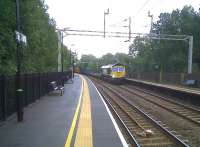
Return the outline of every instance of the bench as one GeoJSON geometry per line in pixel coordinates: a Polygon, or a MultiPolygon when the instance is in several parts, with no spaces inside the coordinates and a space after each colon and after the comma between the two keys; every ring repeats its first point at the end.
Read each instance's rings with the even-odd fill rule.
{"type": "Polygon", "coordinates": [[[183,83],[183,85],[188,86],[198,86],[198,81],[197,80],[189,79],[187,81],[186,79],[183,83]]]}
{"type": "Polygon", "coordinates": [[[49,91],[59,91],[61,96],[64,94],[64,87],[61,85],[59,85],[55,82],[57,81],[51,81],[49,84],[49,91]]]}

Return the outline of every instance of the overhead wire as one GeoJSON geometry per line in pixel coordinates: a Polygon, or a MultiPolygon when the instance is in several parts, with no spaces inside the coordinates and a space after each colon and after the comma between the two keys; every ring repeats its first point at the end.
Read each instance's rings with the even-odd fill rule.
{"type": "MultiPolygon", "coordinates": [[[[187,39],[188,35],[175,35],[165,34],[161,34],[149,33],[151,34],[145,33],[130,33],[134,36],[131,36],[131,38],[135,38],[135,36],[146,36],[150,38],[157,39],[166,38],[168,40],[172,39],[173,40],[183,40],[187,39]]],[[[103,36],[104,31],[88,30],[78,30],[70,29],[65,31],[66,35],[70,35],[87,36],[103,36]]],[[[105,37],[115,37],[128,38],[129,33],[125,32],[106,32],[107,36],[105,37]]]]}
{"type": "Polygon", "coordinates": [[[133,17],[136,17],[144,8],[150,1],[151,0],[146,0],[137,12],[135,16],[133,17]]]}
{"type": "MultiPolygon", "coordinates": [[[[150,1],[151,0],[146,0],[138,10],[135,15],[136,16],[134,16],[130,18],[135,18],[144,8],[150,1]]],[[[124,22],[128,20],[128,18],[126,18],[118,22],[111,25],[109,26],[114,27],[125,27],[123,26],[117,26],[119,23],[119,25],[124,22]]]]}

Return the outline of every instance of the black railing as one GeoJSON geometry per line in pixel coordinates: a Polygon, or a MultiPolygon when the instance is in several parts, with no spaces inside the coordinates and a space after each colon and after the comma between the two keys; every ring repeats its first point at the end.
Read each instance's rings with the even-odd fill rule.
{"type": "MultiPolygon", "coordinates": [[[[23,107],[25,107],[31,103],[32,103],[43,96],[49,92],[48,84],[52,81],[56,81],[57,83],[61,85],[63,81],[66,82],[72,76],[72,72],[70,71],[66,71],[68,72],[63,72],[43,73],[39,73],[25,74],[21,75],[21,84],[23,91],[23,107]]],[[[16,112],[16,94],[15,90],[16,90],[15,84],[16,76],[7,76],[1,75],[0,78],[0,120],[2,121],[6,120],[6,118],[15,112],[16,112]]]]}
{"type": "Polygon", "coordinates": [[[141,80],[144,80],[154,82],[162,83],[167,84],[181,85],[185,82],[183,81],[190,80],[196,80],[198,84],[198,87],[200,87],[200,74],[195,74],[179,73],[166,73],[162,72],[164,73],[154,72],[143,72],[139,73],[140,72],[136,73],[129,73],[129,76],[127,77],[141,80]]]}

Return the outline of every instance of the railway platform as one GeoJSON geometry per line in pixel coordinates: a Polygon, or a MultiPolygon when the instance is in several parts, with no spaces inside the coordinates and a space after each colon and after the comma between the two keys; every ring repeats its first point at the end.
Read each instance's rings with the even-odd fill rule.
{"type": "Polygon", "coordinates": [[[185,87],[181,87],[174,85],[163,84],[157,83],[146,81],[135,79],[126,78],[127,82],[132,83],[134,85],[143,86],[141,87],[146,87],[148,89],[156,91],[170,96],[174,96],[186,102],[188,102],[194,105],[200,106],[200,90],[193,89],[185,87]]]}
{"type": "Polygon", "coordinates": [[[71,146],[80,147],[119,147],[128,146],[117,125],[112,115],[104,101],[91,81],[85,77],[80,75],[75,75],[73,83],[65,83],[65,92],[62,96],[55,94],[48,95],[42,98],[37,102],[28,106],[28,107],[24,109],[24,121],[21,123],[17,123],[14,115],[3,124],[0,128],[0,146],[3,147],[73,147],[71,146]]]}
{"type": "Polygon", "coordinates": [[[200,90],[197,90],[185,87],[176,86],[174,85],[162,84],[151,82],[141,80],[129,78],[127,78],[127,80],[139,83],[148,85],[158,87],[160,87],[172,90],[177,91],[188,93],[195,94],[200,96],[200,90]]]}

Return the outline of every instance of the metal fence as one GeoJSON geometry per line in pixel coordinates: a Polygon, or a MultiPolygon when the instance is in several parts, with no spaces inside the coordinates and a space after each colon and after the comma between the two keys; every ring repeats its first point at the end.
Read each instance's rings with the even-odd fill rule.
{"type": "MultiPolygon", "coordinates": [[[[66,72],[43,73],[39,73],[25,74],[21,75],[21,84],[23,91],[23,97],[22,95],[23,101],[23,107],[24,107],[40,98],[49,92],[48,84],[52,81],[56,81],[58,84],[62,84],[62,80],[67,81],[72,75],[72,71],[68,71],[66,72]]],[[[16,112],[16,88],[15,84],[16,76],[7,76],[1,75],[0,78],[0,120],[6,120],[6,118],[15,112],[16,112]]]]}
{"type": "Polygon", "coordinates": [[[182,83],[186,80],[196,80],[200,81],[200,74],[194,74],[178,73],[167,73],[151,72],[145,72],[143,73],[133,73],[129,74],[129,78],[139,79],[149,81],[160,83],[172,84],[179,85],[184,84],[182,83]]]}
{"type": "Polygon", "coordinates": [[[151,72],[147,73],[149,72],[142,73],[136,72],[138,73],[132,73],[128,75],[130,79],[131,78],[144,80],[149,81],[151,81],[158,82],[159,80],[159,73],[155,72],[151,72]]]}

